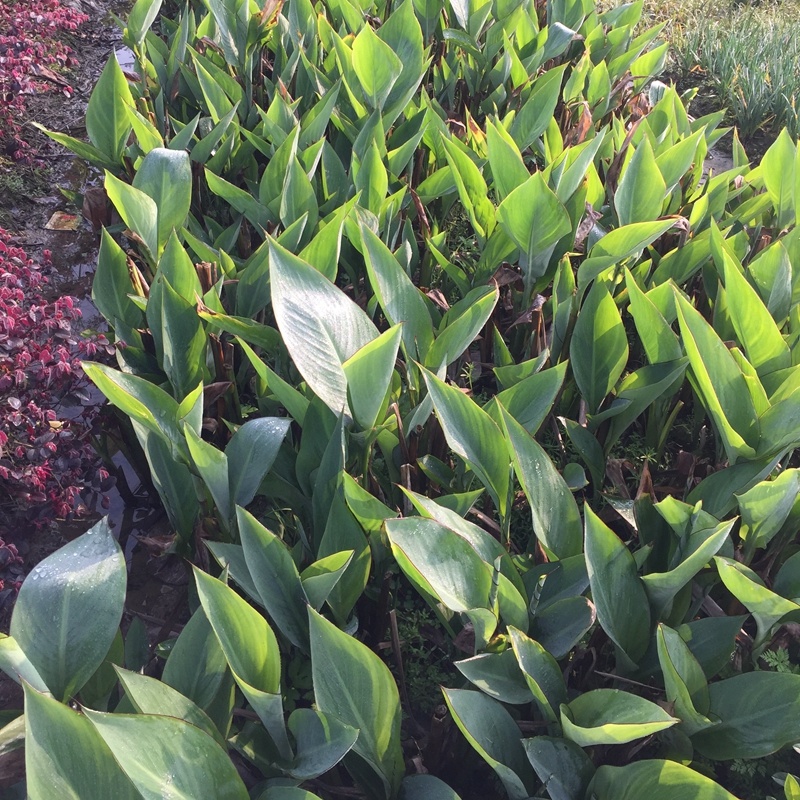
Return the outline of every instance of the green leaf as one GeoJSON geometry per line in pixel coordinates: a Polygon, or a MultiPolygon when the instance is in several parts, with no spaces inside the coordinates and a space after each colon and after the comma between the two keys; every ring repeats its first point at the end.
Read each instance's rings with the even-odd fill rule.
{"type": "Polygon", "coordinates": [[[519,148],[523,152],[541,136],[547,128],[551,121],[560,95],[563,76],[568,64],[564,64],[549,70],[536,79],[533,85],[533,89],[519,112],[514,119],[509,131],[519,148]]]}
{"type": "Polygon", "coordinates": [[[225,678],[229,674],[226,659],[212,628],[201,607],[193,614],[173,645],[163,671],[162,680],[210,714],[210,709],[215,699],[226,683],[225,678]]]}
{"type": "Polygon", "coordinates": [[[501,704],[479,692],[465,690],[443,689],[444,698],[457,725],[472,746],[497,774],[511,800],[527,800],[531,795],[534,782],[531,768],[522,746],[520,731],[513,719],[501,704]]]}
{"type": "Polygon", "coordinates": [[[119,213],[127,227],[141,239],[151,258],[155,260],[159,255],[158,218],[158,208],[154,200],[144,192],[120,180],[106,170],[104,184],[107,195],[119,213]]]}
{"type": "Polygon", "coordinates": [[[448,608],[457,612],[465,612],[474,608],[488,608],[492,582],[491,572],[470,543],[436,521],[418,517],[386,520],[385,526],[394,554],[400,566],[413,582],[421,584],[426,592],[435,596],[448,608]]]}
{"type": "Polygon", "coordinates": [[[596,621],[596,607],[587,599],[581,595],[559,599],[536,613],[532,621],[530,633],[555,659],[563,659],[583,637],[596,621]]]}
{"type": "Polygon", "coordinates": [[[456,387],[446,384],[428,371],[424,371],[424,377],[441,425],[448,443],[452,450],[467,461],[490,492],[501,516],[505,515],[508,502],[509,480],[509,459],[502,441],[501,431],[485,411],[456,387]]]}
{"type": "Polygon", "coordinates": [[[457,188],[462,203],[478,236],[483,240],[488,239],[495,226],[495,207],[488,198],[488,188],[480,170],[475,163],[454,140],[443,136],[441,142],[457,188]]]}
{"type": "Polygon", "coordinates": [[[527,257],[528,265],[524,271],[529,280],[541,277],[547,268],[554,245],[573,229],[568,213],[553,191],[548,186],[543,174],[540,170],[530,176],[526,182],[516,188],[503,200],[498,209],[498,219],[512,240],[527,257]]]}
{"type": "Polygon", "coordinates": [[[501,200],[508,196],[513,190],[527,181],[529,177],[529,173],[516,144],[511,136],[502,125],[492,120],[487,120],[486,126],[487,148],[494,186],[498,193],[501,200]]]}
{"type": "Polygon", "coordinates": [[[13,637],[0,633],[0,669],[16,682],[21,685],[23,681],[31,686],[38,692],[47,693],[49,689],[13,637]]]}
{"type": "Polygon", "coordinates": [[[701,667],[679,634],[665,625],[659,625],[656,634],[657,650],[665,685],[668,701],[673,704],[676,715],[680,718],[683,729],[689,736],[714,724],[704,715],[708,711],[709,703],[707,683],[701,667]]]}
{"type": "Polygon", "coordinates": [[[582,749],[569,740],[544,736],[539,736],[522,741],[529,760],[552,800],[573,800],[584,797],[586,789],[594,773],[594,766],[591,760],[582,749]]]}
{"type": "Polygon", "coordinates": [[[622,542],[595,514],[587,504],[584,508],[585,520],[585,549],[588,572],[592,595],[600,624],[615,644],[635,663],[643,656],[650,640],[650,614],[647,595],[638,574],[634,558],[622,542]]]}
{"type": "Polygon", "coordinates": [[[795,171],[796,145],[788,131],[784,129],[766,152],[761,161],[761,169],[765,188],[775,209],[778,227],[783,228],[795,221],[795,171]]]}
{"type": "MultiPolygon", "coordinates": [[[[541,446],[500,405],[500,410],[505,437],[514,468],[530,505],[533,527],[536,536],[548,550],[560,559],[579,554],[582,550],[583,540],[580,516],[576,502],[569,488],[541,446]]],[[[527,548],[532,550],[532,542],[527,548]]]]}
{"type": "Polygon", "coordinates": [[[742,674],[709,685],[709,718],[719,720],[718,725],[693,735],[692,744],[701,755],[714,760],[720,760],[761,758],[800,740],[800,675],[784,673],[756,671],[742,674]]]}
{"type": "Polygon", "coordinates": [[[388,191],[388,174],[379,149],[377,143],[373,140],[366,152],[360,166],[354,182],[355,190],[361,193],[359,204],[377,216],[379,215],[388,191]]]}
{"type": "MultiPolygon", "coordinates": [[[[501,416],[497,413],[497,406],[502,405],[510,415],[531,435],[535,435],[550,412],[563,384],[569,362],[564,361],[553,367],[528,376],[496,395],[484,408],[499,424],[501,416]]],[[[512,370],[512,367],[495,369],[496,374],[504,369],[512,370]]],[[[512,373],[502,372],[504,377],[512,373]]]]}
{"type": "Polygon", "coordinates": [[[141,325],[142,315],[140,311],[127,295],[133,291],[129,272],[126,254],[105,229],[103,229],[95,274],[92,281],[92,301],[103,316],[113,326],[118,318],[128,326],[137,327],[141,325]]]}
{"type": "Polygon", "coordinates": [[[308,648],[308,631],[306,607],[308,600],[299,575],[289,550],[283,542],[245,510],[237,506],[236,513],[238,526],[248,570],[264,607],[280,631],[296,646],[305,652],[308,648]]]}
{"type": "Polygon", "coordinates": [[[759,576],[744,565],[727,558],[714,556],[720,577],[728,590],[753,614],[758,626],[758,640],[763,641],[772,626],[785,616],[800,611],[800,605],[777,594],[766,587],[759,576]]]}
{"type": "Polygon", "coordinates": [[[18,595],[9,632],[56,699],[65,700],[77,692],[103,662],[116,635],[122,615],[126,588],[126,571],[124,558],[104,518],[88,531],[43,560],[35,567],[23,583],[18,595]]]}
{"type": "Polygon", "coordinates": [[[111,797],[123,800],[138,800],[141,796],[122,771],[108,748],[86,717],[50,697],[24,685],[25,699],[25,757],[27,796],[31,798],[63,798],[67,800],[106,800],[111,797]]]}
{"type": "Polygon", "coordinates": [[[226,747],[225,741],[208,716],[199,706],[163,682],[139,673],[115,667],[116,674],[125,691],[126,695],[139,714],[152,714],[173,717],[183,720],[195,726],[210,736],[222,747],[226,747]]]}
{"type": "Polygon", "coordinates": [[[276,638],[266,620],[243,599],[222,582],[195,569],[195,578],[200,601],[222,649],[238,685],[267,730],[283,758],[291,758],[291,752],[285,728],[280,690],[280,654],[276,638]]]}
{"type": "Polygon", "coordinates": [[[342,364],[364,346],[378,337],[378,332],[365,313],[339,289],[313,267],[287,251],[275,242],[270,243],[270,253],[272,300],[275,317],[287,348],[299,371],[310,387],[336,414],[349,410],[347,398],[347,378],[342,364]]]}
{"type": "Polygon", "coordinates": [[[449,312],[450,316],[463,305],[463,312],[454,317],[446,316],[442,321],[436,340],[430,348],[424,362],[427,368],[438,371],[443,365],[449,365],[461,356],[489,320],[499,298],[499,293],[497,287],[476,287],[454,308],[449,312]]]}
{"type": "Polygon", "coordinates": [[[308,603],[318,612],[352,561],[354,554],[354,550],[346,550],[322,558],[307,567],[301,574],[301,578],[304,590],[308,598],[308,603]]]}
{"type": "Polygon", "coordinates": [[[108,59],[102,73],[93,90],[87,107],[85,124],[90,141],[105,157],[116,164],[121,164],[123,155],[131,129],[127,107],[135,105],[129,86],[117,59],[113,57],[108,59]]]}
{"type": "Polygon", "coordinates": [[[658,705],[634,694],[620,690],[610,689],[599,689],[583,693],[570,703],[561,706],[561,721],[566,737],[583,747],[605,744],[622,744],[646,737],[677,724],[680,720],[670,716],[658,705]]]}
{"type": "Polygon", "coordinates": [[[666,184],[657,164],[653,150],[648,138],[644,137],[635,147],[631,158],[614,195],[614,203],[621,226],[639,222],[647,222],[660,218],[666,190],[666,184]]]}
{"type": "Polygon", "coordinates": [[[204,441],[187,425],[185,429],[188,448],[195,467],[211,493],[215,505],[226,527],[234,512],[229,489],[229,477],[228,460],[224,453],[213,445],[204,441]]]}
{"type": "Polygon", "coordinates": [[[360,349],[342,365],[346,377],[349,403],[354,419],[362,430],[370,431],[382,420],[381,415],[385,416],[385,409],[402,333],[401,326],[397,324],[360,349]]]}
{"type": "Polygon", "coordinates": [[[587,796],[601,800],[640,800],[644,798],[651,800],[677,800],[677,798],[692,798],[692,800],[736,800],[735,797],[709,778],[675,761],[657,760],[642,760],[622,767],[602,766],[598,769],[593,780],[588,789],[587,796]]]}
{"type": "Polygon", "coordinates": [[[530,691],[543,716],[551,722],[558,721],[557,712],[561,704],[567,702],[567,690],[561,670],[553,657],[540,643],[513,627],[509,627],[508,631],[514,654],[530,691]]]}
{"type": "Polygon", "coordinates": [[[424,359],[433,341],[433,324],[421,293],[404,271],[392,253],[375,233],[365,225],[361,225],[360,229],[367,271],[372,288],[384,314],[391,325],[402,324],[402,339],[407,358],[413,360],[417,358],[424,359]]]}
{"type": "Polygon", "coordinates": [[[581,264],[578,270],[578,288],[580,293],[602,272],[632,256],[640,254],[644,248],[671,228],[674,224],[674,219],[635,223],[617,228],[604,235],[591,249],[588,257],[581,264]]]}
{"type": "Polygon", "coordinates": [[[461,800],[458,794],[437,777],[429,774],[412,774],[405,777],[402,782],[398,800],[461,800]]]}
{"type": "Polygon", "coordinates": [[[289,419],[274,417],[266,417],[247,420],[234,434],[226,447],[225,453],[228,459],[230,495],[233,503],[244,507],[253,500],[264,477],[269,471],[277,457],[281,445],[289,429],[290,423],[289,419]]]}
{"type": "Polygon", "coordinates": [[[521,671],[513,652],[509,649],[499,653],[483,653],[470,658],[453,662],[459,671],[474,685],[489,696],[504,703],[521,705],[531,703],[531,692],[521,671]]]}
{"type": "Polygon", "coordinates": [[[192,175],[189,157],[186,152],[163,148],[155,148],[150,150],[140,164],[133,181],[133,186],[146,194],[155,202],[157,209],[157,247],[160,254],[173,230],[178,230],[184,226],[190,208],[192,192],[192,175]]]}
{"type": "Polygon", "coordinates": [[[691,536],[684,547],[689,551],[678,565],[666,572],[650,573],[642,577],[646,592],[657,614],[661,615],[668,608],[676,594],[704,567],[710,562],[712,558],[725,544],[736,520],[722,522],[710,529],[701,529],[691,536]]]}
{"type": "Polygon", "coordinates": [[[370,107],[375,110],[382,110],[392,88],[403,71],[403,63],[388,44],[381,40],[367,22],[353,41],[352,50],[352,65],[370,107]]]}
{"type": "Polygon", "coordinates": [[[199,797],[208,796],[225,800],[246,800],[249,796],[243,782],[226,752],[212,737],[194,725],[173,717],[148,714],[108,714],[85,709],[86,715],[128,777],[145,800],[161,800],[165,794],[180,800],[193,800],[199,797]],[[136,746],[131,748],[131,742],[136,742],[136,746]]]}
{"type": "Polygon", "coordinates": [[[290,717],[287,725],[295,740],[297,754],[288,773],[297,780],[309,780],[329,771],[352,749],[359,736],[359,731],[353,727],[344,723],[335,716],[325,714],[315,709],[297,708],[290,717]]]}
{"type": "Polygon", "coordinates": [[[629,351],[625,329],[615,302],[604,283],[596,281],[587,295],[578,315],[570,345],[570,361],[576,382],[587,404],[589,413],[596,413],[604,399],[615,385],[626,365],[629,351]]]}
{"type": "Polygon", "coordinates": [[[132,49],[141,47],[150,28],[158,15],[162,4],[161,0],[137,0],[130,12],[127,19],[127,25],[124,36],[124,40],[132,49]]]}
{"type": "Polygon", "coordinates": [[[386,798],[396,795],[404,769],[400,738],[400,703],[396,682],[383,661],[365,646],[345,633],[310,608],[308,612],[311,637],[312,672],[316,705],[324,714],[330,714],[359,732],[353,749],[380,777],[386,798]]]}
{"type": "Polygon", "coordinates": [[[755,290],[746,279],[735,262],[727,252],[723,252],[725,289],[731,320],[750,362],[756,369],[760,377],[791,366],[791,355],[789,349],[769,311],[755,290]]]}
{"type": "Polygon", "coordinates": [[[759,436],[758,419],[744,377],[729,350],[711,327],[679,292],[675,292],[676,308],[684,345],[697,391],[716,427],[732,465],[741,457],[750,459],[754,458],[759,436]]]}
{"type": "Polygon", "coordinates": [[[163,347],[163,367],[174,389],[175,398],[180,401],[189,395],[203,380],[205,374],[206,348],[207,339],[202,322],[197,312],[195,303],[187,301],[175,291],[163,274],[159,274],[156,279],[156,284],[160,284],[160,320],[152,320],[148,313],[148,321],[152,329],[158,326],[163,347]]]}

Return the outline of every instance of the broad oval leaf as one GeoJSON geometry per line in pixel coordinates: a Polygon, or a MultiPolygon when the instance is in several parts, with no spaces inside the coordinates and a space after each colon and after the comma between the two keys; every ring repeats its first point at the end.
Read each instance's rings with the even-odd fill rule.
{"type": "Polygon", "coordinates": [[[88,531],[39,563],[24,582],[17,599],[10,627],[11,635],[56,698],[64,700],[77,692],[103,662],[116,635],[122,615],[127,579],[124,557],[104,518],[88,531]]]}
{"type": "Polygon", "coordinates": [[[529,760],[546,789],[551,800],[573,800],[584,797],[586,789],[594,773],[594,765],[586,753],[571,740],[544,736],[538,736],[522,742],[529,760]]]}
{"type": "Polygon", "coordinates": [[[677,800],[681,798],[690,798],[694,800],[736,800],[735,797],[709,778],[675,761],[659,760],[642,760],[622,767],[602,766],[598,769],[593,780],[588,789],[587,796],[601,800],[641,800],[646,797],[650,800],[677,800]]]}
{"type": "Polygon", "coordinates": [[[598,619],[602,627],[619,648],[635,663],[643,656],[650,640],[650,614],[647,595],[641,580],[638,575],[634,558],[622,542],[596,515],[587,504],[585,510],[585,551],[590,585],[598,619]]]}
{"type": "Polygon", "coordinates": [[[314,690],[317,707],[325,714],[331,714],[344,723],[359,731],[353,750],[379,775],[387,797],[392,796],[397,792],[404,770],[403,758],[400,742],[400,704],[397,686],[388,668],[372,651],[309,608],[308,613],[311,638],[311,655],[314,690]]]}
{"type": "Polygon", "coordinates": [[[313,391],[337,414],[348,410],[347,377],[342,365],[363,347],[378,337],[376,328],[364,312],[340,290],[313,267],[290,253],[275,242],[270,243],[270,260],[272,301],[276,319],[287,348],[299,371],[313,391]]]}
{"type": "Polygon", "coordinates": [[[521,742],[520,730],[511,716],[500,703],[479,692],[466,690],[443,689],[445,700],[457,725],[469,742],[498,775],[511,800],[526,800],[532,794],[533,774],[521,742]]]}
{"type": "Polygon", "coordinates": [[[111,798],[122,800],[138,800],[141,796],[120,768],[112,753],[86,717],[54,699],[25,685],[25,761],[28,797],[32,800],[55,798],[67,800],[107,800],[111,798]]]}
{"type": "Polygon", "coordinates": [[[85,713],[128,777],[145,800],[162,800],[165,796],[181,800],[194,800],[201,797],[213,797],[217,800],[248,800],[249,795],[233,763],[223,748],[210,736],[199,728],[183,720],[172,717],[147,714],[109,714],[86,709],[85,713]]]}
{"type": "Polygon", "coordinates": [[[604,744],[620,744],[636,740],[673,726],[681,721],[666,713],[660,706],[632,693],[613,689],[599,689],[584,693],[568,704],[561,705],[561,721],[565,736],[583,747],[604,744]]]}
{"type": "Polygon", "coordinates": [[[616,384],[628,360],[628,344],[625,329],[615,302],[604,283],[595,280],[579,312],[570,344],[570,361],[576,382],[591,414],[596,413],[605,398],[616,384]]]}

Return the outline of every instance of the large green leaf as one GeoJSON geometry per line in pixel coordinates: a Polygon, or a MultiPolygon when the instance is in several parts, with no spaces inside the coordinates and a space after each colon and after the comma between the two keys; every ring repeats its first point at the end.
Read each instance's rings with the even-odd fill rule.
{"type": "Polygon", "coordinates": [[[249,573],[263,605],[278,628],[293,644],[306,652],[308,648],[307,598],[298,572],[289,550],[283,542],[244,509],[237,507],[236,512],[239,532],[249,573]]]}
{"type": "Polygon", "coordinates": [[[353,751],[366,761],[380,779],[386,798],[393,797],[397,792],[404,770],[400,738],[400,705],[397,684],[383,661],[365,646],[309,608],[308,613],[311,638],[311,655],[314,690],[317,707],[324,713],[333,715],[359,732],[353,751]]]}
{"type": "Polygon", "coordinates": [[[654,608],[659,614],[668,608],[673,598],[711,559],[723,546],[736,522],[732,520],[728,522],[722,522],[713,528],[699,530],[690,537],[686,547],[690,551],[678,565],[666,572],[650,573],[642,577],[647,594],[653,604],[654,608]]]}
{"type": "Polygon", "coordinates": [[[230,497],[234,505],[247,506],[254,498],[264,477],[269,471],[278,455],[279,450],[289,428],[290,420],[276,417],[265,417],[247,420],[234,434],[226,447],[225,454],[228,461],[230,497]]]}
{"type": "Polygon", "coordinates": [[[441,425],[448,443],[452,450],[467,461],[492,495],[501,515],[505,515],[508,503],[509,479],[509,457],[504,446],[501,431],[487,413],[456,387],[446,384],[430,372],[424,371],[424,377],[441,425]]]}
{"type": "Polygon", "coordinates": [[[126,79],[116,57],[108,59],[99,79],[92,92],[86,111],[86,128],[90,141],[106,158],[116,163],[121,163],[131,129],[127,108],[135,104],[126,79]]]}
{"type": "Polygon", "coordinates": [[[732,465],[741,457],[754,458],[759,436],[758,420],[745,379],[729,350],[711,327],[681,293],[675,291],[676,307],[684,345],[697,391],[716,427],[732,465]]]}
{"type": "Polygon", "coordinates": [[[530,176],[527,181],[512,191],[498,207],[498,217],[506,232],[527,258],[526,275],[530,282],[543,275],[548,264],[554,245],[572,229],[569,214],[552,190],[548,187],[542,172],[539,171],[530,176]]]}
{"type": "Polygon", "coordinates": [[[549,721],[554,722],[558,719],[557,713],[561,704],[567,702],[567,692],[562,673],[553,656],[538,642],[513,627],[508,628],[513,651],[528,687],[542,713],[549,721]]]}
{"type": "Polygon", "coordinates": [[[25,760],[27,787],[27,796],[33,800],[49,800],[53,798],[68,800],[106,800],[113,797],[122,800],[138,800],[141,796],[121,770],[112,753],[86,717],[48,696],[25,685],[25,760]]]}
{"type": "Polygon", "coordinates": [[[714,760],[747,759],[764,757],[800,739],[800,675],[785,673],[755,671],[742,674],[709,685],[709,718],[720,721],[715,726],[693,735],[692,742],[699,754],[714,760]]]}
{"type": "Polygon", "coordinates": [[[346,377],[349,403],[354,419],[363,431],[371,431],[385,417],[389,391],[402,332],[401,326],[397,325],[391,328],[360,349],[342,365],[346,377]]]}
{"type": "Polygon", "coordinates": [[[352,50],[352,66],[371,109],[382,110],[385,103],[395,83],[403,71],[403,63],[390,46],[379,38],[367,22],[353,41],[352,50]]]}
{"type": "Polygon", "coordinates": [[[678,800],[684,798],[695,800],[736,800],[735,797],[709,778],[675,761],[657,760],[642,760],[622,767],[602,766],[598,769],[586,795],[597,800],[640,800],[644,798],[651,800],[678,800]]]}
{"type": "Polygon", "coordinates": [[[635,663],[642,657],[648,645],[650,636],[650,613],[647,596],[641,580],[638,575],[634,558],[622,542],[597,516],[587,504],[584,508],[585,518],[585,552],[591,591],[600,624],[615,644],[635,663]]]}
{"type": "Polygon", "coordinates": [[[565,736],[583,747],[605,744],[621,744],[649,736],[677,724],[680,720],[671,716],[658,705],[637,695],[625,691],[612,689],[599,689],[584,693],[571,702],[561,706],[561,721],[565,736]]]}
{"type": "Polygon", "coordinates": [[[579,312],[570,344],[570,361],[575,379],[590,413],[596,413],[604,399],[615,385],[626,365],[628,357],[628,344],[625,329],[615,302],[604,283],[596,281],[590,290],[579,312]]]}
{"type": "Polygon", "coordinates": [[[586,788],[594,773],[594,766],[591,760],[582,749],[570,740],[543,736],[522,740],[525,751],[539,778],[544,785],[551,800],[573,800],[584,797],[586,788]]]}
{"type": "Polygon", "coordinates": [[[124,557],[104,518],[87,532],[43,560],[29,574],[19,592],[11,622],[10,633],[55,697],[63,701],[77,692],[103,662],[118,630],[124,604],[127,578],[124,557]]]}
{"type": "MultiPolygon", "coordinates": [[[[181,694],[188,698],[212,716],[212,710],[219,696],[225,692],[227,685],[231,708],[233,703],[233,681],[230,675],[224,653],[215,634],[202,609],[200,607],[191,617],[174,644],[164,667],[162,680],[181,694]]],[[[223,734],[227,734],[228,718],[220,725],[220,720],[215,718],[215,722],[223,734]]]]}
{"type": "Polygon", "coordinates": [[[648,137],[643,137],[641,141],[634,147],[634,151],[614,196],[614,203],[621,226],[639,222],[649,222],[660,217],[666,190],[666,184],[657,164],[653,150],[648,137]]]}
{"type": "Polygon", "coordinates": [[[376,328],[364,312],[338,288],[310,265],[290,253],[275,242],[270,243],[270,257],[272,300],[275,316],[286,346],[299,371],[310,387],[336,414],[349,410],[347,394],[347,378],[342,364],[379,335],[376,328]]]}
{"type": "Polygon", "coordinates": [[[155,202],[149,195],[133,186],[122,181],[106,170],[104,184],[106,193],[126,225],[143,243],[147,252],[153,260],[157,259],[159,253],[158,218],[158,208],[155,202]]]}
{"type": "Polygon", "coordinates": [[[296,744],[296,756],[289,771],[293,778],[300,780],[310,780],[332,769],[352,748],[359,736],[359,731],[331,715],[326,715],[316,709],[298,708],[290,716],[288,725],[296,744]]]}
{"type": "Polygon", "coordinates": [[[411,568],[410,579],[416,583],[421,583],[426,590],[435,596],[450,610],[464,612],[474,608],[488,608],[492,581],[491,573],[486,564],[467,540],[449,530],[437,521],[418,517],[386,520],[386,530],[398,563],[406,571],[411,568]]]}
{"type": "Polygon", "coordinates": [[[133,181],[133,186],[145,193],[155,202],[157,209],[157,232],[158,252],[162,250],[173,230],[180,230],[184,225],[190,208],[192,193],[192,175],[189,156],[186,152],[165,148],[155,148],[149,151],[139,166],[133,181]]]}
{"type": "Polygon", "coordinates": [[[499,406],[507,443],[514,468],[530,505],[533,527],[537,537],[547,549],[560,559],[579,554],[582,550],[582,534],[580,516],[577,505],[569,488],[545,452],[527,431],[508,414],[503,407],[499,406]]]}
{"type": "Polygon", "coordinates": [[[726,298],[733,326],[750,362],[754,366],[760,377],[791,366],[791,353],[767,307],[742,273],[739,266],[726,250],[722,251],[726,298]]]}
{"type": "Polygon", "coordinates": [[[509,649],[499,653],[482,653],[473,657],[453,662],[458,669],[472,684],[491,697],[504,703],[521,705],[531,703],[531,692],[521,671],[513,651],[509,649]]]}
{"type": "Polygon", "coordinates": [[[534,782],[531,768],[522,746],[520,731],[513,719],[503,706],[483,693],[465,690],[443,689],[445,700],[457,725],[469,742],[498,775],[511,800],[526,800],[531,795],[534,782]]]}
{"type": "Polygon", "coordinates": [[[168,716],[183,720],[195,726],[209,735],[222,747],[226,747],[225,741],[206,713],[191,700],[187,698],[163,682],[136,672],[115,667],[116,674],[125,691],[126,695],[139,714],[152,714],[168,716]]]}
{"type": "Polygon", "coordinates": [[[276,638],[266,620],[242,598],[222,582],[196,569],[195,579],[201,603],[238,685],[263,723],[283,758],[291,758],[291,752],[285,728],[280,690],[280,654],[276,638]]]}
{"type": "Polygon", "coordinates": [[[84,712],[128,777],[145,800],[162,800],[165,795],[179,800],[195,800],[200,797],[213,797],[222,800],[247,800],[249,795],[233,763],[226,752],[214,739],[201,729],[181,719],[151,714],[108,714],[88,710],[84,712]]]}
{"type": "Polygon", "coordinates": [[[95,274],[92,281],[92,300],[99,311],[113,327],[117,318],[133,328],[141,325],[142,313],[128,296],[133,290],[128,267],[126,254],[107,231],[103,229],[95,274]]]}

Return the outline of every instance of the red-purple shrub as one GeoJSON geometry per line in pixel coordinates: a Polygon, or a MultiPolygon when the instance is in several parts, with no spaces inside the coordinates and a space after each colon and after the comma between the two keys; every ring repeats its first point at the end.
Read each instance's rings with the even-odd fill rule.
{"type": "Polygon", "coordinates": [[[98,412],[95,404],[83,406],[79,397],[88,385],[80,365],[80,359],[114,351],[102,334],[81,334],[77,327],[82,314],[74,297],[62,296],[50,301],[45,294],[50,253],[45,250],[43,263],[37,263],[20,248],[12,245],[9,234],[0,228],[0,516],[10,517],[24,509],[37,526],[54,517],[65,518],[84,510],[83,493],[107,488],[108,474],[100,468],[90,442],[91,427],[98,412]]]}
{"type": "Polygon", "coordinates": [[[73,90],[58,72],[76,65],[71,49],[57,38],[60,32],[76,30],[79,25],[88,20],[88,16],[70,7],[61,5],[58,0],[0,0],[0,144],[5,152],[17,160],[31,161],[31,149],[21,136],[20,122],[24,117],[27,96],[59,90],[69,97],[73,90]]]}

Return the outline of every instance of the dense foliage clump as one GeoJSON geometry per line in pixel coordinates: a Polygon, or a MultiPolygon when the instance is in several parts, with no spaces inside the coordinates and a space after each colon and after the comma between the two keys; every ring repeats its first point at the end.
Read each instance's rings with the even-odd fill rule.
{"type": "Polygon", "coordinates": [[[348,0],[208,3],[158,21],[158,0],[138,0],[123,33],[136,58],[138,81],[109,61],[88,103],[85,142],[55,131],[48,134],[102,170],[107,201],[122,221],[103,230],[92,294],[117,343],[115,367],[86,360],[83,370],[120,414],[129,451],[165,507],[172,553],[183,557],[191,576],[187,623],[173,641],[148,642],[140,624],[120,630],[126,590],[125,560],[104,521],[40,564],[23,586],[0,656],[4,669],[24,680],[25,709],[5,733],[26,748],[26,792],[37,799],[58,786],[80,798],[168,796],[285,800],[355,796],[377,800],[488,797],[563,800],[731,800],[733,764],[787,752],[800,740],[800,685],[795,638],[800,614],[800,392],[800,153],[785,131],[756,166],[735,138],[732,169],[708,173],[705,158],[724,133],[721,113],[693,119],[678,91],[657,80],[668,53],[657,28],[640,30],[640,2],[600,12],[590,0],[380,0],[367,6],[348,0]],[[417,666],[427,656],[443,685],[432,698],[417,666]],[[56,637],[37,636],[42,618],[55,612],[56,637]]]}

